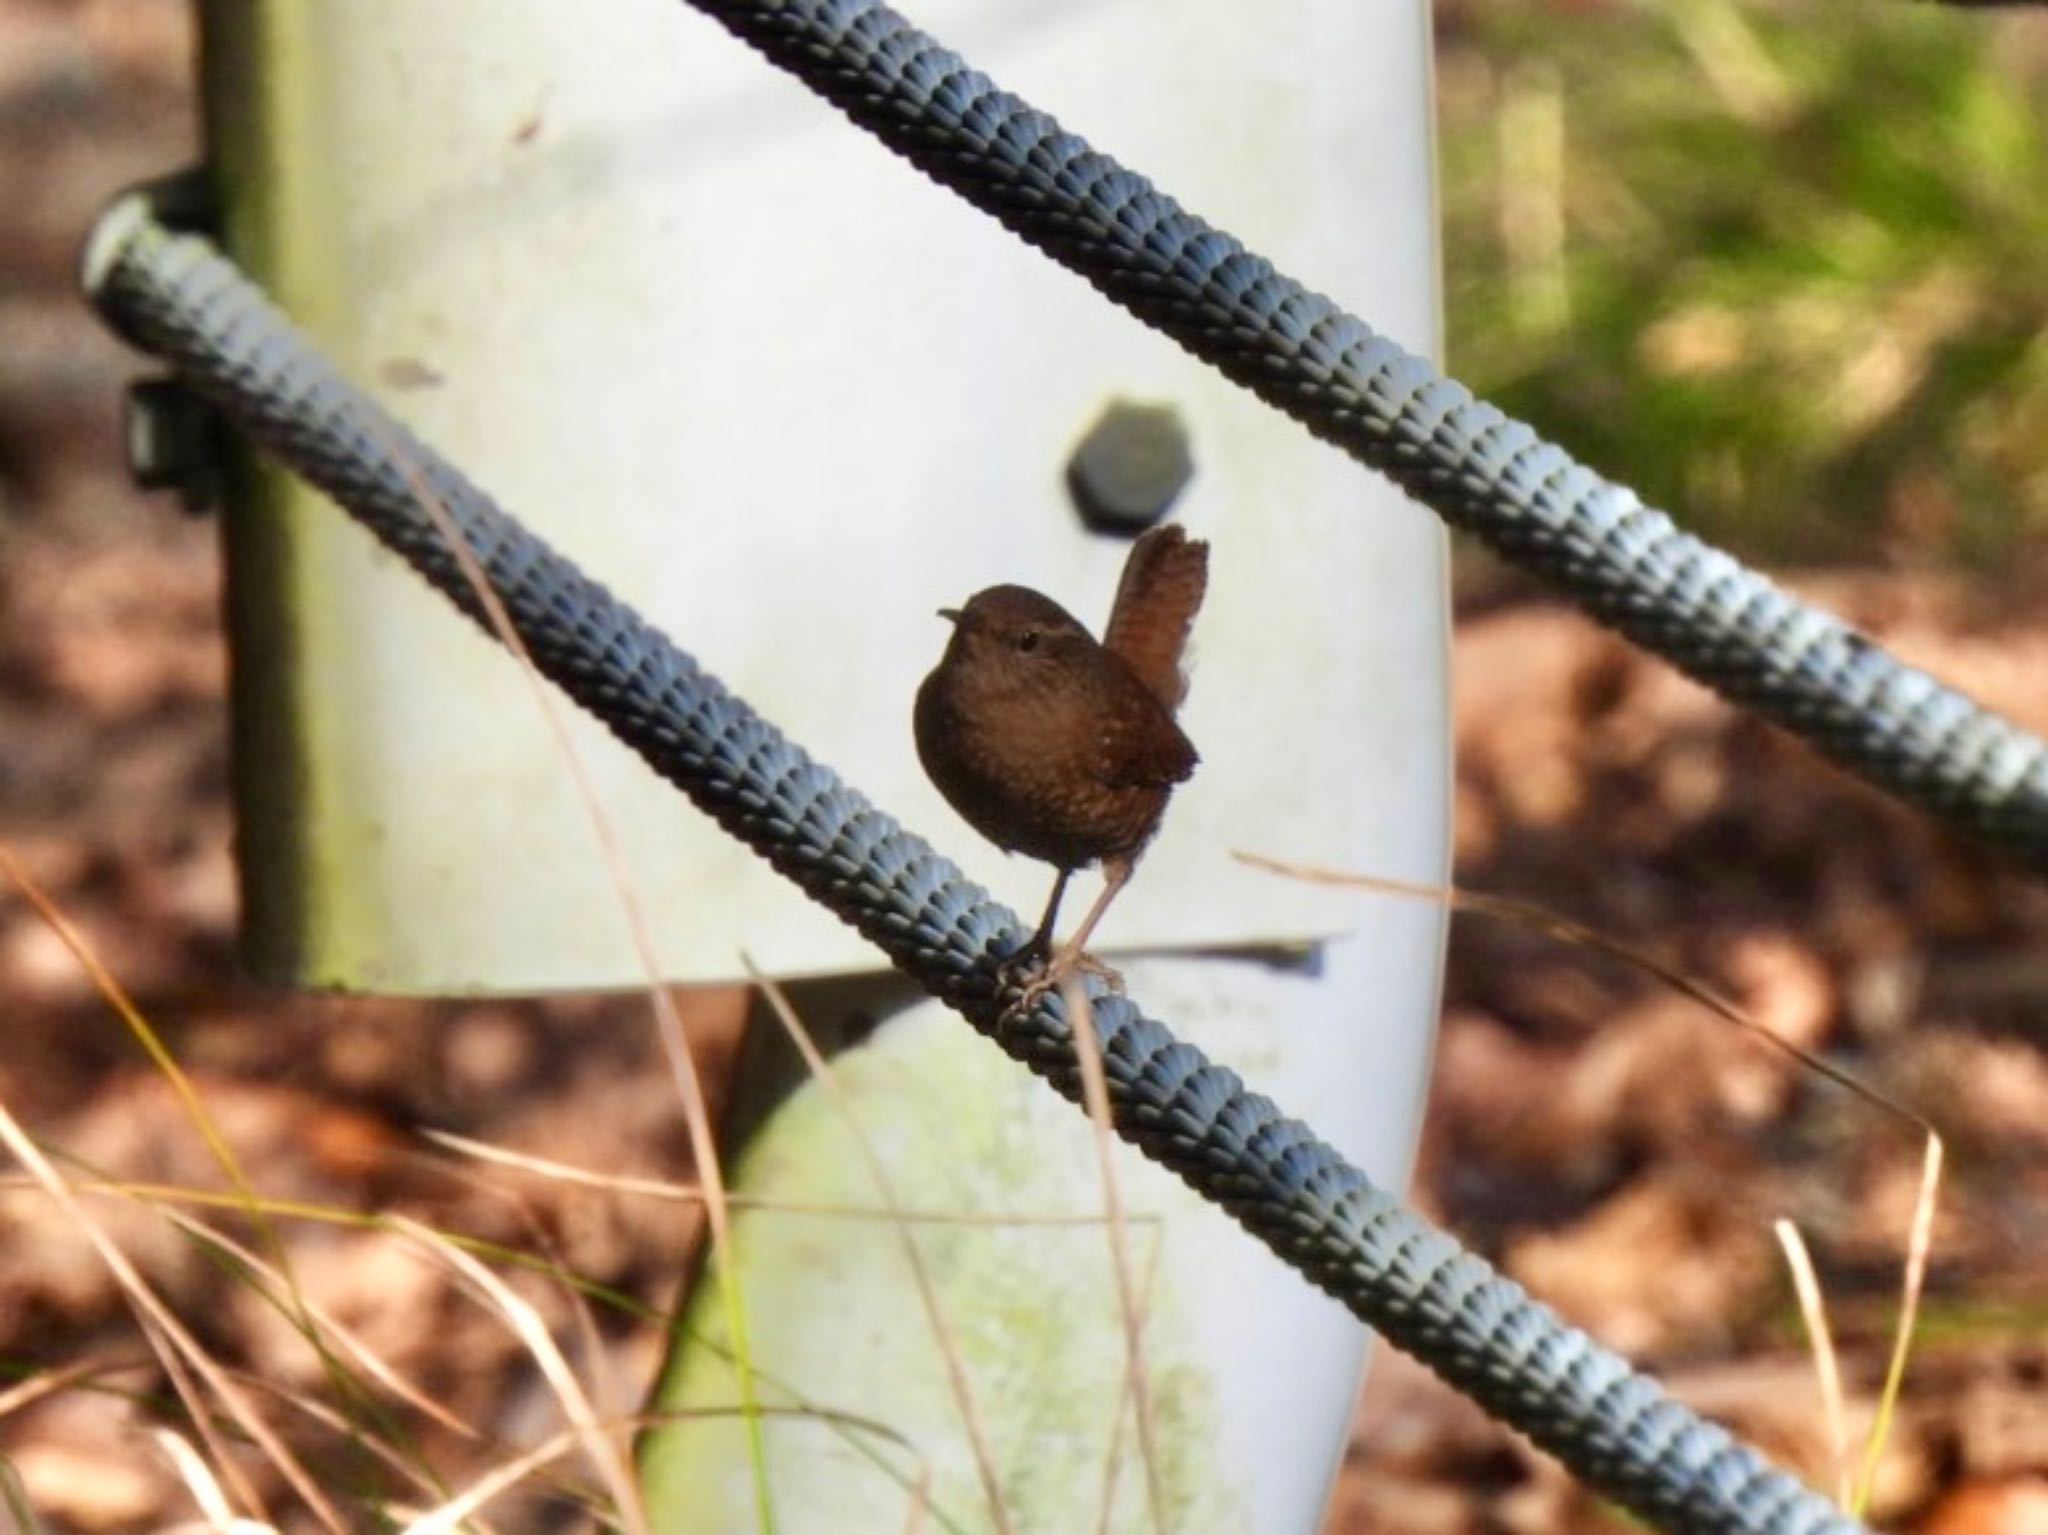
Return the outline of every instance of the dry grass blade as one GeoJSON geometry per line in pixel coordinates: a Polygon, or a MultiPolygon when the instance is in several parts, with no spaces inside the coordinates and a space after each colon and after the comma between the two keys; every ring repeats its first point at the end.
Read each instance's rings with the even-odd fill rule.
{"type": "MultiPolygon", "coordinates": [[[[188,1205],[246,1213],[249,1204],[240,1194],[193,1187],[160,1184],[103,1176],[73,1178],[72,1187],[78,1192],[114,1196],[156,1205],[188,1205]]],[[[374,1215],[301,1200],[284,1199],[260,1194],[255,1196],[255,1207],[268,1216],[367,1228],[377,1223],[374,1215]]],[[[34,1187],[34,1179],[26,1177],[0,1177],[0,1188],[34,1187]]]]}
{"type": "Polygon", "coordinates": [[[613,1442],[537,1311],[481,1263],[427,1227],[401,1217],[393,1217],[393,1227],[408,1234],[479,1291],[499,1312],[530,1353],[554,1392],[589,1461],[611,1490],[620,1518],[632,1535],[651,1535],[637,1484],[617,1444],[613,1442]]]}
{"type": "Polygon", "coordinates": [[[201,1098],[168,1049],[108,967],[4,844],[0,844],[0,868],[82,968],[97,992],[122,1021],[171,1088],[185,1114],[235,1192],[238,1204],[271,1249],[292,1301],[304,1311],[299,1286],[289,1267],[285,1247],[267,1220],[263,1204],[201,1098]]]}
{"type": "Polygon", "coordinates": [[[404,1525],[402,1535],[447,1535],[491,1501],[578,1445],[580,1434],[574,1427],[562,1430],[518,1456],[491,1469],[460,1494],[404,1525]]]}
{"type": "Polygon", "coordinates": [[[905,1535],[920,1535],[929,1520],[930,1512],[930,1488],[928,1471],[923,1470],[911,1490],[911,1498],[906,1515],[905,1535]]]}
{"type": "MultiPolygon", "coordinates": [[[[1072,1029],[1082,1080],[1084,1101],[1091,1124],[1103,1192],[1112,1265],[1126,1345],[1126,1387],[1134,1409],[1141,1460],[1146,1474],[1148,1508],[1154,1531],[1164,1532],[1164,1506],[1143,1342],[1144,1319],[1135,1284],[1119,1178],[1115,1166],[1115,1135],[1099,1042],[1088,997],[1077,977],[1070,974],[1061,981],[1061,995],[1072,1029]]],[[[1106,1480],[1098,1527],[1106,1532],[1111,1514],[1113,1482],[1106,1480]]],[[[1123,1393],[1118,1394],[1117,1415],[1121,1416],[1123,1393]]]]}
{"type": "MultiPolygon", "coordinates": [[[[270,1223],[267,1203],[259,1196],[189,1078],[110,969],[5,846],[0,843],[0,867],[84,971],[98,993],[122,1021],[171,1088],[185,1114],[225,1176],[233,1193],[229,1202],[249,1219],[275,1258],[274,1269],[291,1304],[298,1326],[318,1350],[320,1332],[311,1318],[284,1243],[270,1223]]],[[[198,1429],[215,1451],[224,1473],[251,1506],[256,1506],[256,1494],[241,1478],[232,1458],[216,1443],[210,1418],[188,1397],[198,1429]]],[[[313,1485],[293,1463],[286,1475],[304,1497],[313,1485]]],[[[161,1356],[174,1380],[185,1381],[176,1353],[161,1356]]],[[[152,1342],[184,1335],[164,1332],[152,1342]]],[[[325,1502],[308,1501],[319,1512],[325,1502]]],[[[322,1521],[334,1515],[329,1506],[322,1521]]]]}
{"type": "MultiPolygon", "coordinates": [[[[914,1225],[986,1227],[1069,1227],[1102,1225],[1107,1218],[1099,1212],[994,1214],[976,1212],[858,1207],[764,1199],[728,1191],[727,1202],[731,1208],[773,1213],[862,1221],[904,1222],[914,1225]]],[[[527,1153],[492,1146],[451,1132],[426,1128],[421,1136],[446,1148],[483,1161],[514,1168],[548,1180],[680,1203],[698,1203],[705,1197],[698,1187],[661,1180],[607,1174],[527,1153]]],[[[1159,1216],[1134,1212],[1128,1217],[1132,1224],[1158,1225],[1159,1216]]]]}
{"type": "MultiPolygon", "coordinates": [[[[426,1140],[443,1148],[481,1162],[518,1170],[548,1181],[586,1187],[616,1194],[628,1194],[676,1203],[699,1204],[707,1197],[700,1187],[658,1179],[603,1173],[529,1153],[499,1147],[451,1132],[426,1127],[418,1133],[426,1140]]],[[[750,1204],[743,1196],[728,1194],[728,1204],[736,1206],[750,1204]]]]}
{"type": "Polygon", "coordinates": [[[1828,1435],[1830,1461],[1834,1471],[1836,1502],[1847,1508],[1851,1495],[1852,1472],[1850,1467],[1845,1405],[1838,1358],[1819,1280],[1802,1237],[1791,1221],[1781,1218],[1774,1223],[1774,1230],[1784,1251],[1813,1355],[1822,1404],[1822,1416],[1828,1435]]]}
{"type": "Polygon", "coordinates": [[[204,1523],[202,1528],[224,1535],[237,1535],[271,1528],[255,1521],[245,1521],[235,1516],[210,1467],[185,1438],[167,1429],[157,1428],[150,1435],[170,1462],[199,1507],[204,1523]]]}
{"type": "MultiPolygon", "coordinates": [[[[1124,1417],[1120,1408],[1113,1429],[1105,1463],[1104,1476],[1105,1492],[1102,1506],[1106,1510],[1113,1505],[1115,1485],[1120,1472],[1124,1451],[1124,1417]]],[[[1155,1239],[1146,1255],[1144,1276],[1140,1293],[1142,1313],[1149,1314],[1159,1269],[1164,1253],[1164,1243],[1155,1239]]],[[[1121,1389],[1125,1398],[1130,1398],[1134,1384],[1127,1354],[1127,1367],[1121,1389]]]]}
{"type": "MultiPolygon", "coordinates": [[[[587,1395],[616,1416],[631,1409],[614,1405],[621,1391],[588,1302],[589,1297],[557,1247],[547,1223],[538,1216],[523,1191],[511,1190],[465,1168],[445,1169],[458,1184],[478,1190],[507,1205],[526,1232],[533,1248],[520,1250],[518,1266],[547,1277],[558,1286],[579,1336],[590,1377],[587,1395]]],[[[450,1237],[451,1244],[466,1249],[470,1245],[450,1237]]]]}
{"type": "Polygon", "coordinates": [[[148,1361],[140,1359],[110,1361],[84,1361],[62,1369],[40,1371],[0,1393],[0,1419],[22,1410],[47,1397],[108,1374],[125,1373],[148,1368],[148,1361]]]}
{"type": "MultiPolygon", "coordinates": [[[[0,1103],[0,1140],[41,1186],[95,1250],[145,1324],[153,1342],[161,1343],[160,1356],[184,1395],[195,1422],[204,1426],[209,1420],[203,1404],[184,1379],[184,1360],[202,1379],[253,1443],[260,1447],[322,1525],[339,1535],[348,1528],[336,1509],[288,1449],[248,1405],[230,1378],[198,1345],[114,1243],[85,1212],[72,1190],[4,1105],[0,1103]]],[[[243,1492],[244,1502],[257,1507],[253,1491],[243,1492]]],[[[233,1477],[232,1461],[223,1458],[223,1471],[233,1477]]]]}
{"type": "MultiPolygon", "coordinates": [[[[235,1457],[210,1412],[194,1410],[192,1416],[193,1425],[217,1465],[243,1502],[249,1507],[261,1510],[263,1506],[260,1496],[242,1472],[235,1457]]],[[[203,1406],[202,1394],[190,1368],[177,1351],[146,1316],[139,1324],[169,1379],[174,1392],[189,1410],[203,1406]]]]}
{"type": "Polygon", "coordinates": [[[434,1482],[430,1473],[408,1460],[398,1449],[372,1434],[366,1433],[358,1422],[307,1393],[290,1389],[254,1372],[238,1370],[229,1372],[237,1382],[253,1392],[264,1394],[287,1405],[310,1421],[328,1429],[355,1449],[368,1453],[397,1475],[421,1489],[423,1495],[434,1495],[444,1490],[434,1482]]]}
{"type": "MultiPolygon", "coordinates": [[[[311,1323],[321,1329],[321,1347],[331,1342],[389,1393],[455,1434],[473,1440],[480,1437],[475,1430],[420,1391],[322,1307],[303,1299],[300,1308],[311,1323]]],[[[197,1218],[172,1209],[162,1209],[160,1214],[197,1240],[217,1247],[272,1284],[282,1284],[281,1277],[253,1251],[197,1218]]]]}
{"type": "Polygon", "coordinates": [[[962,1418],[993,1523],[998,1531],[1008,1535],[1012,1528],[991,1446],[975,1401],[958,1342],[947,1321],[936,1286],[911,1227],[898,1213],[898,1202],[886,1166],[868,1138],[829,1065],[788,1002],[784,991],[743,956],[749,974],[761,988],[772,1010],[814,1078],[842,1118],[892,1218],[905,1258],[911,1269],[927,1319],[947,1372],[949,1385],[962,1418]]]}
{"type": "Polygon", "coordinates": [[[1896,1410],[1924,1289],[1938,1189],[1946,1151],[1940,1137],[1930,1133],[1924,1152],[1920,1188],[1915,1205],[1902,1284],[1901,1311],[1878,1410],[1849,1509],[1859,1514],[1868,1504],[1877,1473],[1879,1461],[1896,1410]]]}
{"type": "MultiPolygon", "coordinates": [[[[678,1085],[693,1157],[704,1185],[706,1218],[715,1256],[729,1260],[729,1217],[708,1102],[682,1023],[664,979],[656,947],[618,836],[550,692],[496,590],[451,516],[401,445],[385,441],[384,449],[404,470],[417,507],[437,531],[480,604],[488,626],[513,657],[529,687],[553,743],[585,807],[643,975],[665,1053],[678,1085]]],[[[749,1436],[758,1526],[766,1531],[773,1528],[754,1382],[743,1307],[733,1262],[715,1262],[742,1401],[749,1412],[749,1436]]]]}
{"type": "Polygon", "coordinates": [[[1745,1013],[1738,1005],[1698,979],[1596,929],[1560,916],[1539,906],[1494,895],[1332,869],[1233,850],[1232,857],[1250,866],[1302,881],[1425,900],[1465,912],[1493,917],[1544,932],[1566,943],[1601,953],[1640,970],[1816,1073],[1937,1140],[1938,1130],[1924,1115],[1789,1040],[1745,1013]]]}
{"type": "Polygon", "coordinates": [[[13,1535],[45,1535],[44,1527],[31,1504],[27,1492],[13,1463],[5,1457],[0,1457],[0,1514],[4,1514],[11,1522],[13,1535]]]}
{"type": "MultiPolygon", "coordinates": [[[[1232,856],[1251,866],[1300,880],[1429,900],[1462,910],[1512,921],[1614,958],[1639,969],[1883,1111],[1917,1128],[1924,1136],[1923,1166],[1904,1265],[1901,1309],[1878,1411],[1854,1486],[1841,1500],[1854,1513],[1866,1506],[1896,1408],[1922,1300],[1945,1150],[1941,1134],[1926,1116],[1773,1032],[1709,986],[1599,931],[1526,903],[1460,890],[1340,871],[1237,851],[1232,856]]],[[[1824,1394],[1833,1393],[1838,1466],[1847,1454],[1839,1419],[1841,1389],[1815,1282],[1795,1233],[1786,1247],[1812,1334],[1824,1394]]],[[[1789,1230],[1779,1222],[1781,1242],[1789,1230]]]]}
{"type": "Polygon", "coordinates": [[[84,971],[98,993],[117,1014],[162,1073],[216,1161],[235,1189],[248,1199],[251,1214],[262,1224],[254,1193],[236,1158],[186,1075],[123,988],[90,945],[4,844],[0,844],[0,871],[4,873],[84,971]]]}

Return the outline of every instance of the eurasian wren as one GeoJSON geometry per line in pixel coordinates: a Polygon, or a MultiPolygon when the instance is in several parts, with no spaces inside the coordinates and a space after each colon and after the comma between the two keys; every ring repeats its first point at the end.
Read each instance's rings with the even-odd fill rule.
{"type": "Polygon", "coordinates": [[[1052,931],[1067,883],[1076,870],[1101,861],[1106,885],[1075,936],[1047,965],[1035,992],[1079,965],[1110,973],[1084,954],[1085,943],[1157,830],[1173,786],[1191,776],[1199,758],[1174,718],[1188,686],[1181,665],[1190,629],[1206,590],[1208,546],[1171,524],[1149,530],[1130,550],[1102,642],[1054,601],[1029,588],[1005,584],[980,591],[960,610],[939,610],[955,626],[946,652],[918,691],[913,719],[918,753],[929,777],[963,818],[997,846],[1049,862],[1059,871],[1038,931],[1017,957],[1049,957],[1052,931]]]}

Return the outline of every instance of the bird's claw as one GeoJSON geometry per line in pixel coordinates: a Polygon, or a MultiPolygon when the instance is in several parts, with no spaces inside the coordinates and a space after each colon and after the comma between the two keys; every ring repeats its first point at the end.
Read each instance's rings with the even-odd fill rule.
{"type": "Polygon", "coordinates": [[[1092,976],[1102,981],[1110,992],[1119,996],[1125,994],[1125,983],[1119,971],[1089,952],[1063,949],[1048,958],[1029,945],[1025,950],[1002,961],[999,973],[1004,987],[1016,989],[1016,995],[1000,1016],[1000,1026],[1004,1027],[1028,1015],[1045,996],[1055,991],[1070,977],[1078,975],[1092,976]],[[1028,961],[1038,973],[1027,975],[1023,964],[1028,961]]]}
{"type": "Polygon", "coordinates": [[[1050,945],[1041,937],[1034,937],[1011,952],[997,959],[995,963],[996,974],[999,985],[1006,990],[1025,985],[1032,976],[1046,969],[1050,955],[1050,945]]]}

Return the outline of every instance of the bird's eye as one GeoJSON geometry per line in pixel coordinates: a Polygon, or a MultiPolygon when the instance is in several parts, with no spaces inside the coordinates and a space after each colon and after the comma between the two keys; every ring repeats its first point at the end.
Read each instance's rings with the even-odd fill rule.
{"type": "Polygon", "coordinates": [[[1040,641],[1040,632],[1034,629],[1027,629],[1018,636],[1016,643],[1018,651],[1029,654],[1038,648],[1040,641]]]}

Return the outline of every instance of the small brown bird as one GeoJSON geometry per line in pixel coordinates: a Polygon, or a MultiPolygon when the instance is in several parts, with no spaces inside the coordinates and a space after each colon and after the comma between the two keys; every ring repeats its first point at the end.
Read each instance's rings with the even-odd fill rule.
{"type": "Polygon", "coordinates": [[[913,716],[918,753],[930,778],[961,816],[997,846],[1054,864],[1058,874],[1039,929],[1019,956],[1050,960],[1033,990],[1042,990],[1078,966],[1116,977],[1085,953],[1085,943],[1157,830],[1173,786],[1191,776],[1199,757],[1174,718],[1188,687],[1181,665],[1190,629],[1206,590],[1208,546],[1172,524],[1145,533],[1130,550],[1102,642],[1055,602],[1028,587],[1002,584],[979,592],[961,610],[939,610],[955,626],[946,652],[919,689],[913,716]],[[1072,940],[1054,957],[1050,941],[1063,893],[1074,871],[1101,861],[1106,885],[1072,940]]]}

